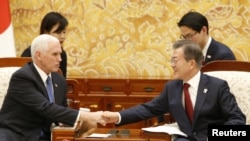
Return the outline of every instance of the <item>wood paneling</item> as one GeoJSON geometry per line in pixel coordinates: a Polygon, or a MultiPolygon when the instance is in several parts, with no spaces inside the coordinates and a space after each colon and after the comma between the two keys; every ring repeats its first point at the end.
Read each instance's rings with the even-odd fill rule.
{"type": "MultiPolygon", "coordinates": [[[[134,106],[138,104],[144,103],[149,101],[156,96],[160,94],[164,86],[172,78],[168,77],[144,77],[146,78],[140,77],[128,77],[100,76],[98,77],[72,77],[72,79],[78,80],[79,84],[79,90],[80,88],[79,95],[80,107],[88,108],[92,111],[120,111],[134,106]]],[[[131,124],[121,126],[118,128],[135,128],[139,129],[144,127],[157,124],[157,119],[151,119],[147,121],[143,121],[131,124]]],[[[116,125],[110,124],[105,127],[114,127],[116,125]]],[[[99,126],[100,128],[103,126],[99,126]]],[[[168,119],[170,118],[165,118],[168,119]]]]}

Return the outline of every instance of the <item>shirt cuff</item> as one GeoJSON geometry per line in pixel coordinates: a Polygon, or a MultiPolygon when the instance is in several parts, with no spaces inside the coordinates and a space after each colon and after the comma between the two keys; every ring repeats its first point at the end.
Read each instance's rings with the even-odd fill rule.
{"type": "Polygon", "coordinates": [[[117,112],[118,117],[118,121],[114,124],[119,124],[121,121],[121,116],[119,112],[117,112]]]}
{"type": "Polygon", "coordinates": [[[79,122],[80,114],[81,112],[79,110],[77,118],[74,124],[74,130],[76,127],[79,122]]]}

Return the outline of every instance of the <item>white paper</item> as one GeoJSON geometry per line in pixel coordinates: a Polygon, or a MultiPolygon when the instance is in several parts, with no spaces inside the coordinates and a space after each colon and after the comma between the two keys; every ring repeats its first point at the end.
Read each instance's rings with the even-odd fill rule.
{"type": "Polygon", "coordinates": [[[89,138],[106,138],[111,136],[111,134],[103,134],[97,133],[93,133],[90,135],[86,137],[89,138]]]}
{"type": "Polygon", "coordinates": [[[186,137],[188,136],[180,130],[178,124],[176,122],[171,124],[166,124],[159,126],[154,127],[142,128],[142,130],[150,132],[153,132],[166,133],[170,135],[180,135],[186,137]]]}
{"type": "Polygon", "coordinates": [[[75,128],[76,127],[68,126],[56,126],[52,128],[55,129],[64,129],[62,130],[66,129],[65,130],[71,129],[74,130],[75,128]]]}

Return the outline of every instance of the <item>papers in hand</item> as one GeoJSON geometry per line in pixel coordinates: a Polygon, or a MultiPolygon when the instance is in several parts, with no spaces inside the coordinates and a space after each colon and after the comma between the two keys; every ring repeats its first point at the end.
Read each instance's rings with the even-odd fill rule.
{"type": "Polygon", "coordinates": [[[180,130],[178,125],[176,122],[171,124],[166,124],[154,127],[142,128],[143,131],[154,132],[162,133],[166,133],[170,135],[180,135],[186,137],[188,136],[180,130]]]}

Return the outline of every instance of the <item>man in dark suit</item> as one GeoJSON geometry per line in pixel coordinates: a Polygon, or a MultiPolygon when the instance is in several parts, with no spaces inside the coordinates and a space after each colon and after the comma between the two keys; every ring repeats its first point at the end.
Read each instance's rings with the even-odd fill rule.
{"type": "Polygon", "coordinates": [[[50,141],[50,129],[53,121],[56,124],[62,123],[71,126],[76,126],[78,122],[84,122],[87,129],[95,128],[98,122],[105,126],[105,121],[101,118],[102,112],[85,112],[67,108],[66,81],[64,77],[58,73],[57,73],[61,59],[60,55],[62,51],[60,43],[56,37],[46,34],[42,34],[34,39],[31,45],[31,54],[33,62],[30,62],[15,72],[10,79],[9,87],[0,112],[0,141],[34,141],[43,140],[50,141]],[[47,90],[49,85],[46,81],[49,76],[52,80],[51,89],[47,90]]]}
{"type": "Polygon", "coordinates": [[[244,125],[246,122],[246,118],[239,107],[234,96],[230,91],[228,84],[225,80],[220,79],[206,75],[200,72],[200,67],[201,69],[203,56],[201,50],[197,44],[190,40],[180,40],[175,43],[173,47],[173,52],[171,64],[174,73],[173,76],[173,80],[167,83],[159,96],[148,102],[119,112],[113,112],[105,111],[103,116],[107,121],[109,123],[117,123],[117,125],[123,125],[143,120],[169,112],[173,117],[177,123],[181,131],[185,133],[189,137],[177,136],[176,141],[207,141],[207,126],[211,124],[228,125],[244,125]],[[183,86],[186,82],[190,85],[188,89],[190,97],[190,101],[189,108],[185,108],[187,103],[185,99],[189,97],[183,94],[185,94],[183,86]],[[186,111],[188,109],[191,111],[186,111]]]}
{"type": "Polygon", "coordinates": [[[232,51],[231,51],[229,47],[224,44],[217,41],[210,36],[209,35],[209,26],[208,21],[205,16],[197,12],[192,11],[187,13],[182,17],[178,23],[178,26],[180,30],[182,39],[187,39],[192,40],[198,44],[202,50],[204,58],[203,66],[209,62],[217,60],[236,60],[236,58],[232,51]]]}

